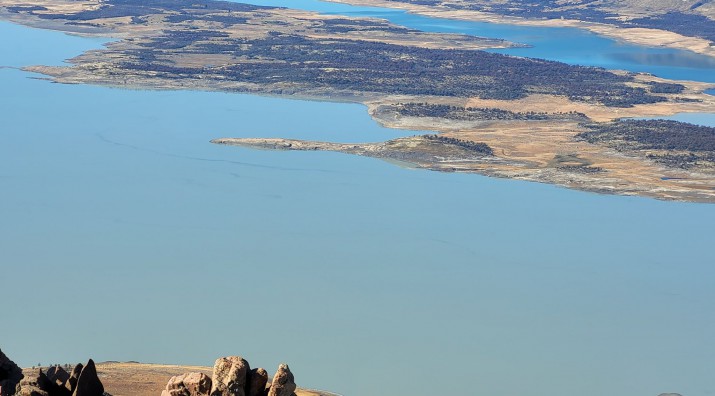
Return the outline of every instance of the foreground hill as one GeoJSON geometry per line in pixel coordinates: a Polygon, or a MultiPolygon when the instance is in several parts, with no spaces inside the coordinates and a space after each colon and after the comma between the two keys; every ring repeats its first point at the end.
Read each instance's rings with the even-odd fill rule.
{"type": "MultiPolygon", "coordinates": [[[[97,364],[97,371],[108,392],[115,396],[159,396],[171,377],[180,375],[189,372],[201,372],[211,377],[213,371],[213,367],[201,366],[188,366],[140,363],[136,362],[103,362],[97,364]]],[[[336,394],[325,392],[298,388],[295,392],[297,396],[334,396],[336,394]]]]}
{"type": "Polygon", "coordinates": [[[302,389],[297,386],[294,376],[287,364],[280,364],[272,377],[264,368],[251,368],[249,362],[240,356],[230,356],[218,358],[213,367],[152,364],[144,364],[136,362],[107,362],[96,364],[91,358],[84,364],[26,368],[22,369],[0,350],[0,396],[160,396],[275,396],[340,396],[333,393],[315,390],[302,389]]]}
{"type": "MultiPolygon", "coordinates": [[[[96,364],[97,373],[104,386],[106,392],[114,396],[160,396],[170,378],[189,372],[203,373],[210,377],[213,372],[213,367],[203,366],[190,366],[155,364],[149,364],[134,362],[104,362],[96,364]]],[[[328,392],[298,388],[295,392],[296,396],[336,396],[336,394],[328,392]]],[[[36,369],[26,368],[22,370],[25,376],[30,376],[36,369]]]]}

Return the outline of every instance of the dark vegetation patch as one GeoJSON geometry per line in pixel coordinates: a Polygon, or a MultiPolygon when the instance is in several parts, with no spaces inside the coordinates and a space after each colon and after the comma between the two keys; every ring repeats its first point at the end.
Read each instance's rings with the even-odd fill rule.
{"type": "Polygon", "coordinates": [[[649,88],[649,92],[654,93],[669,94],[673,94],[682,93],[685,88],[683,85],[674,83],[652,82],[648,82],[649,88]]]}
{"type": "Polygon", "coordinates": [[[586,159],[582,158],[576,153],[570,153],[566,154],[556,154],[553,159],[549,164],[551,166],[560,170],[573,173],[588,174],[600,173],[606,171],[602,168],[592,166],[592,162],[586,159]]]}
{"type": "Polygon", "coordinates": [[[672,99],[676,102],[685,103],[699,103],[704,102],[700,99],[689,98],[683,97],[676,97],[672,99]]]}
{"type": "Polygon", "coordinates": [[[568,172],[586,174],[593,174],[605,172],[605,170],[601,167],[586,166],[576,165],[562,165],[557,167],[557,169],[568,172]]]}
{"type": "Polygon", "coordinates": [[[197,11],[212,10],[231,12],[251,12],[273,7],[264,7],[240,3],[206,0],[187,1],[183,0],[110,0],[97,9],[84,11],[72,14],[38,14],[39,17],[49,19],[86,20],[105,18],[124,17],[140,17],[155,14],[165,13],[166,11],[185,10],[193,10],[197,11]]]}
{"type": "MultiPolygon", "coordinates": [[[[628,107],[637,104],[666,101],[664,97],[653,95],[643,88],[627,86],[623,83],[634,80],[631,76],[618,75],[599,68],[576,66],[550,61],[513,57],[484,51],[431,49],[372,42],[340,39],[324,40],[274,33],[265,38],[252,40],[245,39],[209,40],[203,32],[176,31],[148,46],[146,50],[174,50],[181,47],[183,51],[208,54],[226,54],[238,59],[260,60],[259,64],[234,64],[221,68],[221,77],[229,80],[261,84],[286,83],[320,89],[393,94],[450,96],[510,100],[522,98],[532,93],[564,95],[576,101],[597,102],[614,107],[628,107]],[[184,48],[194,40],[190,49],[184,48]]],[[[190,76],[204,70],[177,67],[164,64],[127,62],[122,66],[128,69],[168,73],[177,75],[190,76]]]]}
{"type": "Polygon", "coordinates": [[[429,141],[435,142],[443,144],[455,146],[480,155],[489,156],[493,156],[493,151],[491,147],[485,143],[469,141],[460,139],[431,134],[432,135],[424,135],[423,138],[429,141]]]}
{"type": "Polygon", "coordinates": [[[46,7],[38,6],[9,6],[11,7],[6,7],[7,10],[12,13],[27,12],[42,11],[46,11],[47,9],[46,7]]]}
{"type": "Polygon", "coordinates": [[[179,23],[187,21],[208,21],[222,23],[225,25],[229,25],[243,24],[247,22],[249,18],[229,14],[229,15],[214,14],[202,15],[198,15],[190,13],[183,13],[179,14],[166,15],[165,20],[170,23],[179,23]]]}
{"type": "Polygon", "coordinates": [[[533,112],[514,112],[506,110],[491,108],[486,108],[464,107],[440,104],[418,103],[400,103],[389,107],[389,110],[393,110],[397,112],[402,116],[417,117],[430,117],[468,121],[493,120],[570,120],[587,121],[588,118],[585,114],[577,112],[555,113],[533,112]]]}
{"type": "Polygon", "coordinates": [[[388,23],[375,20],[352,20],[344,18],[336,18],[332,19],[320,20],[320,24],[323,29],[336,33],[343,33],[358,30],[379,30],[385,32],[406,34],[404,33],[419,32],[416,30],[399,26],[395,26],[388,23]]]}
{"type": "Polygon", "coordinates": [[[686,168],[705,162],[715,163],[715,128],[670,120],[619,120],[609,123],[599,123],[584,125],[588,130],[575,137],[596,144],[601,144],[623,152],[639,152],[647,157],[672,166],[686,168]]]}

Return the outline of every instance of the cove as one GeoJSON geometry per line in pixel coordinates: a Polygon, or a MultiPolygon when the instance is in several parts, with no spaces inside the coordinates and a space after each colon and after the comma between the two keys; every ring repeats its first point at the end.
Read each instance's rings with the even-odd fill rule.
{"type": "MultiPolygon", "coordinates": [[[[226,93],[134,91],[91,86],[53,84],[16,69],[0,69],[4,95],[0,95],[0,217],[0,271],[5,303],[0,334],[4,352],[22,365],[95,359],[210,365],[217,356],[241,353],[257,366],[272,367],[287,360],[300,386],[326,389],[348,395],[408,395],[464,394],[466,385],[483,394],[538,396],[557,395],[628,396],[676,391],[688,396],[715,391],[715,345],[710,341],[715,330],[713,206],[581,193],[542,184],[404,169],[376,160],[332,153],[254,151],[208,144],[210,139],[222,136],[280,136],[341,141],[384,139],[417,132],[387,130],[373,123],[361,105],[300,101],[226,93]]],[[[55,64],[97,45],[98,41],[0,23],[2,65],[55,64]],[[33,45],[30,56],[19,50],[33,45]]]]}

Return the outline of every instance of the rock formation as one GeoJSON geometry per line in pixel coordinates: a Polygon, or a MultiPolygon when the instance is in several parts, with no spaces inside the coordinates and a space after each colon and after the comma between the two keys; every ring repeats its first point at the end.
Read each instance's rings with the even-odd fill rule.
{"type": "Polygon", "coordinates": [[[294,381],[294,377],[289,368],[286,364],[281,364],[278,369],[269,388],[265,388],[268,382],[268,373],[262,368],[250,369],[249,363],[244,359],[238,356],[230,356],[217,359],[214,366],[213,379],[209,379],[206,375],[199,373],[189,373],[179,376],[172,377],[160,396],[295,396],[296,385],[294,381]],[[206,391],[210,388],[210,392],[206,391]]]}
{"type": "MultiPolygon", "coordinates": [[[[59,366],[50,367],[46,373],[40,368],[25,371],[25,375],[19,382],[13,391],[16,396],[104,396],[105,394],[103,386],[97,375],[96,368],[91,358],[85,367],[79,364],[73,369],[71,375],[59,366]]],[[[3,392],[5,392],[5,386],[3,385],[3,392]]],[[[2,396],[7,394],[2,392],[2,396]]],[[[14,393],[6,393],[9,395],[14,393]]]]}
{"type": "Polygon", "coordinates": [[[15,394],[15,389],[17,385],[23,378],[22,370],[0,350],[0,396],[6,396],[15,394]]]}
{"type": "Polygon", "coordinates": [[[170,379],[165,389],[162,393],[162,396],[209,396],[212,388],[212,379],[202,373],[188,373],[179,376],[175,376],[170,379]]]}
{"type": "Polygon", "coordinates": [[[80,374],[84,366],[80,363],[73,368],[73,369],[68,380],[65,385],[66,388],[72,393],[75,391],[80,374]]]}
{"type": "Polygon", "coordinates": [[[217,359],[214,366],[211,396],[245,396],[245,390],[247,375],[250,369],[248,362],[244,359],[238,356],[230,356],[217,359]]]}
{"type": "Polygon", "coordinates": [[[71,396],[103,396],[104,392],[104,387],[98,377],[95,365],[91,358],[81,371],[75,388],[71,396]]]}
{"type": "Polygon", "coordinates": [[[280,364],[279,368],[274,377],[269,391],[267,396],[291,396],[296,389],[296,385],[294,381],[294,377],[289,368],[287,364],[280,364]]]}
{"type": "Polygon", "coordinates": [[[251,370],[248,374],[246,385],[246,396],[264,396],[266,392],[266,386],[268,379],[268,374],[265,369],[261,368],[251,370]]]}
{"type": "Polygon", "coordinates": [[[16,395],[21,396],[49,396],[53,389],[51,381],[50,381],[40,368],[33,370],[25,375],[24,376],[18,385],[16,391],[16,395]]]}
{"type": "Polygon", "coordinates": [[[60,387],[64,388],[67,382],[71,375],[60,366],[53,366],[48,369],[46,374],[49,380],[60,387]]]}
{"type": "Polygon", "coordinates": [[[57,370],[52,370],[52,378],[43,372],[39,367],[26,373],[16,388],[16,396],[71,396],[70,391],[60,384],[52,379],[56,377],[57,370]]]}

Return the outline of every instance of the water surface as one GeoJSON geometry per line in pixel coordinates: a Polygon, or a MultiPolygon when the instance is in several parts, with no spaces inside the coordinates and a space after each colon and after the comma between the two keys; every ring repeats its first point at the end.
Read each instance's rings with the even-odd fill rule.
{"type": "MultiPolygon", "coordinates": [[[[0,279],[6,300],[0,332],[3,351],[22,365],[75,362],[89,358],[209,365],[220,355],[240,354],[272,372],[280,361],[289,361],[300,385],[333,390],[348,395],[395,396],[475,393],[532,396],[631,396],[676,391],[688,396],[715,393],[715,316],[713,206],[590,194],[534,183],[404,169],[373,159],[331,153],[258,151],[207,144],[210,139],[223,136],[274,136],[341,141],[380,140],[415,132],[387,130],[372,122],[361,105],[308,102],[223,93],[132,91],[90,86],[53,84],[18,70],[0,68],[0,184],[0,279]]],[[[0,23],[0,63],[13,66],[58,63],[99,42],[0,23]]]]}

